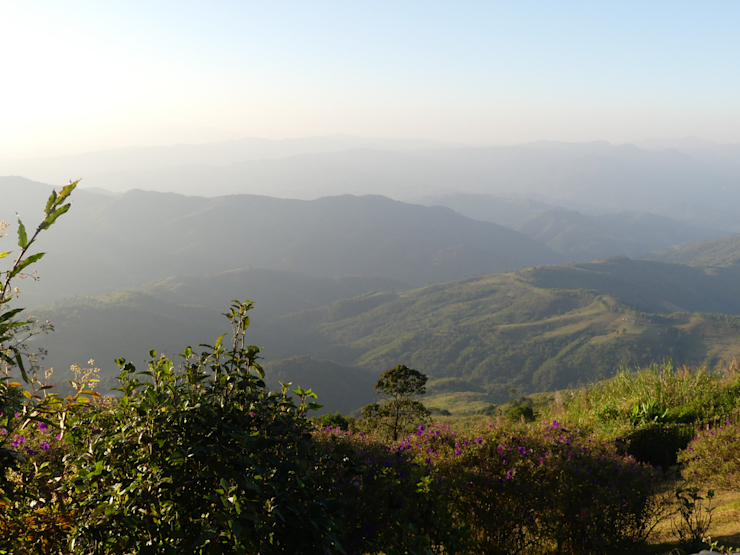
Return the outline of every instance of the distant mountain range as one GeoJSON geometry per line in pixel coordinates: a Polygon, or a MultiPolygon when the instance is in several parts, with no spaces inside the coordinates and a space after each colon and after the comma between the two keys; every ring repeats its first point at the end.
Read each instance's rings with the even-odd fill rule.
{"type": "Polygon", "coordinates": [[[651,252],[691,242],[717,238],[727,234],[723,230],[698,228],[667,218],[645,212],[621,212],[590,215],[535,201],[458,193],[417,199],[423,204],[445,206],[471,218],[503,225],[521,232],[543,244],[568,261],[585,261],[619,255],[642,257],[651,252]]]}
{"type": "Polygon", "coordinates": [[[41,181],[63,182],[83,177],[83,186],[120,191],[138,189],[208,196],[251,194],[309,199],[338,194],[379,194],[400,200],[410,200],[421,196],[464,192],[536,200],[592,215],[623,211],[652,213],[697,227],[740,232],[735,214],[740,205],[740,146],[688,142],[672,149],[649,143],[643,148],[629,144],[616,146],[604,142],[582,143],[542,142],[510,146],[472,148],[417,142],[367,140],[348,137],[328,137],[275,141],[248,139],[200,145],[122,149],[61,158],[39,159],[0,165],[0,174],[22,175],[41,181]]]}
{"type": "MultiPolygon", "coordinates": [[[[467,276],[503,272],[557,261],[556,255],[548,248],[519,232],[491,223],[472,220],[446,208],[408,204],[378,196],[355,197],[348,195],[305,201],[245,195],[209,198],[134,190],[115,197],[88,193],[74,199],[72,209],[38,244],[48,254],[38,266],[43,280],[27,291],[26,302],[33,305],[67,296],[111,291],[177,275],[206,275],[239,268],[260,268],[303,272],[310,276],[365,275],[394,279],[415,286],[452,280],[467,276]]],[[[26,182],[22,188],[38,196],[49,193],[43,186],[26,182]]],[[[38,221],[44,203],[35,198],[38,217],[24,219],[29,228],[38,221]]]]}

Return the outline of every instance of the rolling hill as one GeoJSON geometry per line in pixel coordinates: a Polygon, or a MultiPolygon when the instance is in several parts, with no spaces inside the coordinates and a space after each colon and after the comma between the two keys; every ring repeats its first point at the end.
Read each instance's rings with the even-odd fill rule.
{"type": "Polygon", "coordinates": [[[373,294],[338,302],[326,307],[287,316],[268,326],[264,344],[279,357],[301,353],[380,371],[396,364],[405,364],[421,370],[435,378],[448,377],[462,378],[485,388],[488,393],[502,398],[511,386],[527,392],[570,387],[612,374],[618,367],[644,365],[670,356],[680,364],[716,363],[740,355],[740,319],[726,316],[679,314],[644,318],[615,298],[595,291],[542,289],[529,284],[513,273],[465,280],[398,293],[373,294]]]}
{"type": "Polygon", "coordinates": [[[619,255],[641,258],[645,254],[690,242],[716,238],[727,234],[723,230],[699,228],[664,217],[644,212],[627,212],[588,214],[530,200],[495,197],[490,195],[456,193],[418,199],[422,204],[445,206],[471,218],[503,225],[521,232],[543,244],[561,256],[561,261],[567,262],[574,261],[580,262],[619,255]]]}
{"type": "Polygon", "coordinates": [[[173,356],[186,346],[211,341],[229,328],[220,313],[226,309],[228,296],[251,297],[257,304],[249,334],[251,342],[264,348],[262,353],[268,363],[294,358],[286,379],[320,391],[326,396],[342,399],[317,373],[314,382],[301,368],[301,356],[365,370],[364,384],[395,364],[405,364],[427,373],[433,379],[456,378],[474,385],[471,389],[489,399],[506,400],[511,386],[523,393],[571,387],[612,374],[618,367],[643,365],[672,356],[676,364],[715,364],[740,355],[740,317],[693,313],[657,314],[653,306],[682,302],[689,310],[719,307],[736,310],[740,305],[740,292],[729,284],[738,282],[697,268],[653,262],[611,259],[585,264],[535,268],[506,274],[484,276],[408,290],[397,290],[397,282],[364,281],[351,287],[341,281],[315,283],[304,276],[267,274],[249,286],[246,271],[244,288],[232,287],[239,273],[231,272],[210,278],[171,279],[134,291],[99,297],[73,298],[37,312],[35,316],[53,321],[58,330],[37,342],[49,351],[48,363],[60,368],[95,357],[107,376],[116,372],[111,359],[122,356],[139,363],[151,347],[173,356]],[[286,302],[274,287],[282,280],[305,292],[286,302]],[[323,288],[339,291],[333,303],[323,288]],[[616,297],[616,292],[632,300],[630,305],[616,297]],[[712,286],[724,282],[726,289],[712,286]]]}
{"type": "MultiPolygon", "coordinates": [[[[358,197],[347,195],[307,201],[245,195],[208,198],[134,190],[118,196],[92,195],[95,202],[73,200],[73,207],[38,244],[48,255],[37,265],[43,280],[24,291],[24,300],[30,307],[68,296],[111,292],[124,287],[134,287],[173,275],[206,275],[239,268],[261,268],[302,272],[319,278],[340,275],[378,276],[402,281],[414,286],[453,280],[467,276],[508,271],[557,260],[552,251],[526,236],[502,226],[466,218],[449,209],[408,204],[377,196],[358,197]]],[[[48,194],[48,188],[24,182],[23,191],[48,194]]],[[[27,228],[39,222],[28,217],[27,228]]],[[[38,201],[38,214],[45,203],[38,201]]]]}
{"type": "Polygon", "coordinates": [[[661,252],[652,253],[645,258],[671,263],[682,264],[694,266],[725,267],[740,267],[740,235],[732,235],[709,241],[700,241],[674,249],[661,252]]]}

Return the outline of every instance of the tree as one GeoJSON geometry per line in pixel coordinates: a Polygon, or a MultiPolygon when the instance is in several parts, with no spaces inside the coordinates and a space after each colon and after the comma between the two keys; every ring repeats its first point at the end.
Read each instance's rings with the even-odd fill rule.
{"type": "Polygon", "coordinates": [[[375,386],[375,393],[387,400],[382,403],[374,403],[362,408],[362,416],[378,426],[387,429],[392,436],[394,441],[398,439],[399,432],[412,423],[429,419],[430,411],[420,402],[413,398],[425,394],[426,390],[427,375],[403,365],[399,365],[383,373],[375,386]]]}

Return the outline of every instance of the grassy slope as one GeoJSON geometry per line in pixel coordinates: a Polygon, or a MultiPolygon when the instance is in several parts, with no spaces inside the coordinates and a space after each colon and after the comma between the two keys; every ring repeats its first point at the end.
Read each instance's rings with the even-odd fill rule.
{"type": "MultiPolygon", "coordinates": [[[[374,292],[370,289],[385,286],[392,290],[397,282],[337,283],[333,304],[330,284],[311,278],[303,283],[297,274],[246,272],[242,283],[233,271],[219,277],[229,283],[172,280],[138,291],[68,300],[35,315],[56,323],[58,331],[38,342],[52,353],[49,362],[59,369],[94,358],[108,376],[117,371],[112,358],[122,356],[140,362],[152,347],[173,356],[187,345],[210,341],[228,329],[220,313],[228,306],[227,293],[257,301],[250,337],[270,361],[305,355],[347,366],[360,366],[375,375],[398,364],[410,365],[435,379],[449,377],[466,379],[474,385],[465,390],[487,395],[474,403],[503,402],[512,386],[522,393],[571,387],[613,374],[618,367],[645,365],[671,356],[677,364],[715,363],[739,355],[740,320],[722,316],[682,313],[629,322],[636,310],[620,301],[620,296],[647,313],[662,307],[738,311],[740,293],[729,275],[714,275],[697,268],[623,259],[611,259],[594,263],[536,268],[515,273],[472,278],[413,290],[374,292]],[[280,294],[279,280],[285,281],[288,293],[280,294]]],[[[302,379],[301,386],[318,388],[323,379],[317,375],[315,381],[302,379]]]]}
{"type": "Polygon", "coordinates": [[[740,266],[740,235],[731,235],[714,240],[696,242],[677,249],[654,253],[647,258],[658,261],[696,266],[713,266],[717,267],[740,266]]]}
{"type": "Polygon", "coordinates": [[[714,316],[682,314],[652,318],[652,326],[633,324],[623,319],[633,317],[630,309],[614,298],[591,291],[571,291],[542,289],[525,282],[515,273],[467,280],[400,293],[365,296],[283,318],[270,331],[295,350],[377,370],[401,363],[421,370],[433,377],[457,377],[471,380],[499,398],[510,386],[526,391],[568,387],[612,374],[617,367],[642,365],[671,356],[677,361],[695,364],[729,359],[740,351],[736,343],[740,327],[740,320],[714,316]]]}

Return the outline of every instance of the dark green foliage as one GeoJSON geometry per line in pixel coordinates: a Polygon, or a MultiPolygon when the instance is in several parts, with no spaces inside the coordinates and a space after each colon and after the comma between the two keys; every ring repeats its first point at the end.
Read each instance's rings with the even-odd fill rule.
{"type": "Polygon", "coordinates": [[[535,417],[533,409],[531,407],[524,405],[520,405],[511,409],[506,412],[506,418],[511,421],[518,421],[524,419],[524,421],[529,422],[533,421],[535,417]]]}
{"type": "Polygon", "coordinates": [[[375,386],[376,393],[385,398],[385,402],[368,405],[362,409],[362,416],[376,426],[387,430],[395,442],[400,432],[410,425],[428,419],[431,412],[420,402],[413,398],[422,395],[426,392],[425,385],[427,381],[427,376],[415,370],[401,364],[382,374],[375,386]]]}
{"type": "Polygon", "coordinates": [[[329,412],[319,416],[314,417],[310,420],[314,425],[320,428],[340,429],[345,431],[349,430],[351,425],[354,421],[354,418],[342,416],[338,410],[337,412],[333,414],[329,412]]]}
{"type": "Polygon", "coordinates": [[[695,434],[695,427],[683,425],[667,425],[657,422],[643,424],[632,431],[626,438],[629,442],[628,453],[634,456],[636,460],[666,469],[676,464],[679,451],[685,449],[695,434]]]}
{"type": "Polygon", "coordinates": [[[426,555],[439,554],[452,554],[460,552],[467,525],[456,518],[446,501],[446,483],[437,479],[429,467],[418,463],[416,455],[405,440],[396,446],[366,433],[348,434],[335,430],[322,429],[315,434],[321,446],[330,457],[324,465],[316,469],[316,480],[324,483],[342,504],[342,526],[338,533],[339,541],[348,554],[426,555]]]}
{"type": "Polygon", "coordinates": [[[77,426],[74,438],[77,448],[76,509],[83,516],[76,532],[76,551],[83,553],[328,553],[337,549],[333,534],[335,524],[325,493],[313,480],[310,469],[320,465],[321,456],[309,432],[310,424],[303,416],[309,405],[296,406],[285,393],[274,393],[265,387],[257,360],[259,349],[245,344],[244,335],[251,303],[234,303],[229,315],[235,331],[231,350],[220,346],[223,336],[197,356],[187,348],[182,372],[168,358],[152,356],[148,371],[136,372],[134,366],[121,360],[121,394],[110,423],[105,412],[90,411],[87,421],[77,426]]]}

